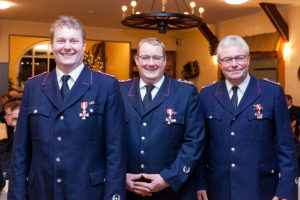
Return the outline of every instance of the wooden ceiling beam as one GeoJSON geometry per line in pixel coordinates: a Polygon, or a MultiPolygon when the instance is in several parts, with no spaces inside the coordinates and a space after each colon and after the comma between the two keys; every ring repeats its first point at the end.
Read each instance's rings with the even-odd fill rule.
{"type": "Polygon", "coordinates": [[[287,24],[282,16],[278,10],[275,4],[271,3],[259,3],[262,8],[278,32],[284,40],[288,41],[289,39],[289,28],[287,24]]]}

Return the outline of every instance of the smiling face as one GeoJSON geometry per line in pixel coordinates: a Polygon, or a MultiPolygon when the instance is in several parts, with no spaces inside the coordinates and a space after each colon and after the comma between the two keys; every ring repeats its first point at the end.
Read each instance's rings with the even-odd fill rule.
{"type": "Polygon", "coordinates": [[[164,74],[164,70],[166,65],[166,57],[164,56],[162,47],[158,45],[153,45],[147,42],[144,42],[140,47],[139,49],[138,56],[135,57],[135,61],[138,67],[140,76],[143,81],[148,84],[153,84],[160,80],[164,74]]]}
{"type": "Polygon", "coordinates": [[[222,71],[222,72],[228,81],[233,85],[237,86],[244,81],[247,76],[249,67],[250,56],[246,53],[242,45],[235,45],[223,46],[221,50],[220,54],[218,58],[218,63],[222,71]],[[235,58],[228,62],[228,61],[225,60],[230,60],[231,58],[235,58]]]}
{"type": "Polygon", "coordinates": [[[70,72],[80,65],[82,63],[86,44],[82,37],[81,32],[81,31],[76,29],[65,27],[58,27],[55,31],[51,42],[51,46],[57,67],[66,74],[70,72]]]}

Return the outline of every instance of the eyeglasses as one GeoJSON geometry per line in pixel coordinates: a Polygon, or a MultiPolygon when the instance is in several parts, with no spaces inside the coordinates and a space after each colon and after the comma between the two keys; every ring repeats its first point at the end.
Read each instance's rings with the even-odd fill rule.
{"type": "Polygon", "coordinates": [[[5,112],[4,115],[4,117],[6,117],[12,114],[9,112],[5,112]]]}
{"type": "Polygon", "coordinates": [[[248,58],[248,54],[244,55],[239,55],[235,57],[226,57],[221,59],[220,57],[220,60],[221,62],[226,65],[229,65],[233,63],[233,59],[235,62],[235,63],[240,64],[244,63],[247,59],[248,58]]]}
{"type": "Polygon", "coordinates": [[[165,56],[155,56],[141,55],[143,56],[138,56],[140,59],[146,62],[149,62],[152,57],[153,62],[157,63],[163,61],[164,57],[165,56]]]}

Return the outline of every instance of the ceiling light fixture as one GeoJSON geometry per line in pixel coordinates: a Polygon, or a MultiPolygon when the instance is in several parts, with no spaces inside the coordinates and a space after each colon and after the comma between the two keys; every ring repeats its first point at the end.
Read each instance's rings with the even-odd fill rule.
{"type": "Polygon", "coordinates": [[[10,8],[13,4],[10,2],[4,1],[0,1],[0,9],[5,9],[10,8]]]}
{"type": "MultiPolygon", "coordinates": [[[[196,5],[194,1],[190,1],[190,7],[189,12],[179,13],[169,13],[165,11],[166,9],[167,0],[161,0],[161,4],[162,8],[160,13],[147,13],[135,12],[137,5],[137,1],[131,1],[131,14],[127,16],[127,6],[123,5],[122,7],[123,15],[121,23],[124,25],[134,28],[154,30],[158,30],[159,33],[166,33],[167,30],[171,30],[186,29],[190,28],[197,27],[203,23],[202,18],[203,13],[205,8],[199,8],[199,16],[196,16],[194,12],[196,5]]],[[[179,11],[177,0],[176,0],[176,5],[179,11]]],[[[152,5],[154,4],[155,0],[152,0],[152,5]]]]}
{"type": "Polygon", "coordinates": [[[242,4],[248,1],[249,0],[225,0],[226,3],[231,4],[242,4]]]}

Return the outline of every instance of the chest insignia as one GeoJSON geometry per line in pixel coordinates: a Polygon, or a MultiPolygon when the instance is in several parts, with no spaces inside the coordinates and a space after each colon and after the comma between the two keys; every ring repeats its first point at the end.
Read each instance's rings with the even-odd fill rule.
{"type": "Polygon", "coordinates": [[[254,106],[254,110],[256,111],[255,115],[257,118],[258,119],[262,119],[263,118],[263,114],[260,112],[264,109],[263,108],[260,104],[254,104],[256,105],[252,105],[254,106]]]}
{"type": "Polygon", "coordinates": [[[172,110],[174,109],[167,109],[168,118],[167,116],[166,121],[168,124],[175,123],[176,121],[176,119],[172,119],[172,116],[178,114],[174,111],[172,110]]]}
{"type": "Polygon", "coordinates": [[[84,119],[85,121],[86,117],[89,117],[89,113],[86,112],[87,106],[88,106],[88,102],[81,102],[82,113],[79,114],[80,118],[81,116],[83,121],[84,119]]]}

